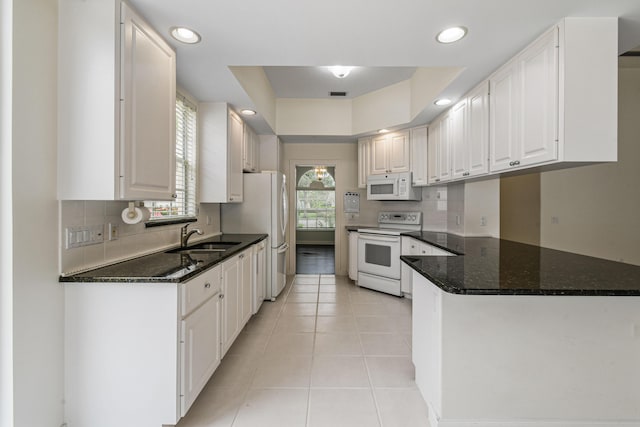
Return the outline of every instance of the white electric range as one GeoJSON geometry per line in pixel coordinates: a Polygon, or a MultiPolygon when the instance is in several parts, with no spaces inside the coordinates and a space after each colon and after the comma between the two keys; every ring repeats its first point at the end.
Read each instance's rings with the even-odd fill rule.
{"type": "Polygon", "coordinates": [[[378,227],[358,229],[358,285],[364,287],[398,296],[402,296],[400,279],[401,273],[400,253],[401,249],[401,233],[409,231],[420,231],[422,226],[422,212],[379,212],[378,217],[378,227]]]}

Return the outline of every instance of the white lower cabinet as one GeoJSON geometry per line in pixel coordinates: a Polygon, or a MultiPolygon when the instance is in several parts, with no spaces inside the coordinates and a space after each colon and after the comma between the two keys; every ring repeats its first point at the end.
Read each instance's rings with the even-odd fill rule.
{"type": "Polygon", "coordinates": [[[251,313],[251,249],[250,249],[226,261],[222,265],[222,342],[222,354],[224,356],[250,317],[251,313]]]}
{"type": "Polygon", "coordinates": [[[220,363],[223,356],[245,325],[252,313],[252,256],[254,246],[183,283],[65,283],[65,420],[69,426],[111,427],[152,427],[176,424],[187,412],[220,363]]]}
{"type": "Polygon", "coordinates": [[[220,339],[220,292],[218,292],[193,313],[181,321],[181,416],[185,415],[198,395],[220,363],[221,358],[220,339]]]}

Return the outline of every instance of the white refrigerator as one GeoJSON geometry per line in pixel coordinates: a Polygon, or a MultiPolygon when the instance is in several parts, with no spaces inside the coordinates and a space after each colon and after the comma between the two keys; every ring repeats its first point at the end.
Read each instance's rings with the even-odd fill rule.
{"type": "Polygon", "coordinates": [[[286,234],[288,218],[287,188],[284,174],[276,171],[264,171],[260,173],[243,174],[243,195],[244,201],[240,203],[229,203],[221,205],[221,228],[223,233],[265,233],[269,235],[267,242],[266,282],[265,299],[274,300],[280,294],[286,283],[286,261],[288,246],[286,242],[286,234]]]}

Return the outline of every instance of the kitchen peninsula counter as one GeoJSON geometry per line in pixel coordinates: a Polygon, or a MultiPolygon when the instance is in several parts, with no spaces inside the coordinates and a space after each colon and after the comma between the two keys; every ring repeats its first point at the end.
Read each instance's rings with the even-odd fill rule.
{"type": "Polygon", "coordinates": [[[412,360],[415,366],[415,381],[429,407],[431,427],[494,427],[498,425],[537,427],[571,426],[580,427],[599,425],[610,427],[640,426],[640,367],[637,362],[640,355],[640,283],[640,267],[601,259],[493,238],[479,237],[462,237],[445,233],[416,232],[407,235],[455,253],[459,256],[401,256],[402,260],[412,268],[412,360]]]}
{"type": "Polygon", "coordinates": [[[191,242],[191,245],[206,243],[216,243],[237,242],[238,244],[223,252],[202,252],[195,254],[170,253],[172,249],[139,257],[129,260],[75,274],[60,277],[59,282],[77,282],[128,283],[134,282],[151,283],[157,282],[168,283],[181,283],[209,269],[241,252],[252,245],[268,237],[268,234],[224,234],[191,242]]]}

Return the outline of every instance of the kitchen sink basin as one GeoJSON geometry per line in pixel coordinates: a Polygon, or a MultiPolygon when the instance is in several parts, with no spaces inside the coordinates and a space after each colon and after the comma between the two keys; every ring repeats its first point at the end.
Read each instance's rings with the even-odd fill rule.
{"type": "Polygon", "coordinates": [[[186,255],[194,254],[215,253],[224,252],[241,243],[239,242],[210,242],[204,243],[197,244],[184,248],[179,248],[168,251],[169,253],[188,254],[186,255]]]}
{"type": "Polygon", "coordinates": [[[208,243],[201,243],[190,246],[185,249],[198,250],[207,250],[220,251],[224,251],[232,247],[240,244],[240,242],[210,242],[208,243]]]}

